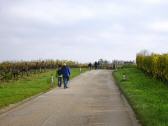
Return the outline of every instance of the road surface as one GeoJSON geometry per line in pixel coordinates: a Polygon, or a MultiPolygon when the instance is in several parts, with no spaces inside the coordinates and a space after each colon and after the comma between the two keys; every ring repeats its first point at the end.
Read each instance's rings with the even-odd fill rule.
{"type": "Polygon", "coordinates": [[[84,73],[77,77],[72,80],[71,81],[68,89],[58,88],[54,89],[31,100],[7,112],[0,115],[0,126],[138,126],[137,122],[132,111],[125,100],[123,99],[121,94],[112,77],[112,71],[108,70],[93,70],[88,72],[84,73]]]}

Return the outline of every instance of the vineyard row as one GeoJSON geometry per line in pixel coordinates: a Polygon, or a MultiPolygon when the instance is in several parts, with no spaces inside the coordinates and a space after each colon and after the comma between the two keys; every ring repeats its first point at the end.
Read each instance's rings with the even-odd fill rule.
{"type": "Polygon", "coordinates": [[[38,73],[46,71],[48,69],[55,69],[60,65],[64,63],[65,63],[69,66],[74,68],[79,67],[84,67],[88,66],[85,64],[81,64],[77,62],[71,61],[61,60],[63,61],[59,60],[55,60],[57,61],[51,60],[38,60],[36,61],[22,61],[16,62],[18,61],[14,62],[10,61],[0,63],[0,80],[5,80],[14,78],[18,78],[18,76],[22,77],[24,75],[29,76],[29,74],[34,73],[38,73]]]}

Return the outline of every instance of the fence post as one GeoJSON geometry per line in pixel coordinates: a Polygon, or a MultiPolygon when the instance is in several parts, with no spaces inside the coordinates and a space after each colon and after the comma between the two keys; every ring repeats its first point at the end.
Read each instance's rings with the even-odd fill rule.
{"type": "Polygon", "coordinates": [[[54,87],[54,77],[52,73],[51,76],[51,84],[50,82],[51,85],[49,86],[54,87]]]}
{"type": "Polygon", "coordinates": [[[82,73],[82,68],[80,66],[80,73],[82,73]]]}

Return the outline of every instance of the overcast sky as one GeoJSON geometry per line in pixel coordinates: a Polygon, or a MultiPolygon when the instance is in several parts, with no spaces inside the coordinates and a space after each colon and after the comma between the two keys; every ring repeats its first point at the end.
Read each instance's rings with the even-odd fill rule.
{"type": "Polygon", "coordinates": [[[114,59],[133,60],[135,59],[136,53],[144,49],[158,53],[168,53],[168,0],[0,0],[0,61],[9,60],[20,60],[49,59],[69,59],[84,62],[94,61],[100,58],[110,60],[114,59]]]}

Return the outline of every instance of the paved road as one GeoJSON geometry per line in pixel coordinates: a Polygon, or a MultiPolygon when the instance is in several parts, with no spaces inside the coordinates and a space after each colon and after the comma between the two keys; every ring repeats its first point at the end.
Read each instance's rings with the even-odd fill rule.
{"type": "Polygon", "coordinates": [[[122,97],[118,89],[113,80],[112,75],[112,71],[104,70],[96,70],[98,71],[92,70],[94,71],[87,72],[77,77],[70,82],[70,88],[66,89],[60,88],[55,89],[49,92],[35,98],[25,103],[10,111],[0,115],[0,126],[138,126],[131,110],[125,101],[122,97]]]}

